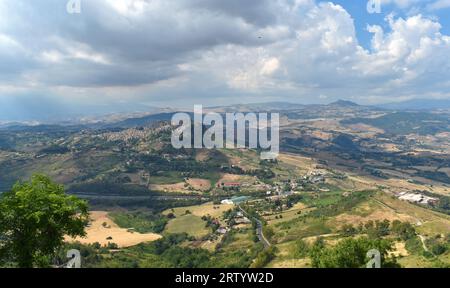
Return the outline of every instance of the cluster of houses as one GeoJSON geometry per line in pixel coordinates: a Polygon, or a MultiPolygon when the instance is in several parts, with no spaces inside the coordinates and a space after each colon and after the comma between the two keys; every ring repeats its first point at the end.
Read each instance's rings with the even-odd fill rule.
{"type": "Polygon", "coordinates": [[[245,217],[243,213],[244,212],[238,211],[235,216],[234,218],[234,222],[236,225],[245,224],[249,224],[251,223],[250,218],[249,220],[246,216],[245,217]]]}
{"type": "Polygon", "coordinates": [[[317,184],[324,183],[326,178],[326,172],[319,170],[312,170],[298,180],[291,180],[284,183],[278,184],[274,184],[273,186],[269,186],[269,188],[266,193],[267,197],[272,200],[275,200],[280,198],[284,198],[291,195],[295,193],[295,191],[307,184],[317,184]]]}
{"type": "Polygon", "coordinates": [[[313,170],[309,172],[304,176],[303,175],[302,182],[304,183],[311,184],[315,184],[324,183],[325,181],[325,177],[326,173],[324,171],[320,170],[313,170]]]}
{"type": "Polygon", "coordinates": [[[288,196],[293,194],[297,190],[305,185],[310,184],[317,184],[324,183],[326,178],[326,172],[319,170],[312,170],[298,180],[291,180],[284,183],[279,184],[275,184],[271,187],[270,184],[266,193],[268,196],[273,195],[288,196]]]}
{"type": "Polygon", "coordinates": [[[150,132],[148,128],[140,130],[140,129],[131,128],[131,129],[124,130],[119,132],[107,132],[102,134],[98,136],[104,139],[109,142],[120,141],[128,142],[135,139],[142,139],[148,136],[150,132]]]}
{"type": "MultiPolygon", "coordinates": [[[[250,224],[251,222],[252,221],[245,216],[244,216],[243,212],[239,211],[234,215],[234,216],[231,220],[233,220],[233,225],[250,224]]],[[[217,234],[221,234],[223,235],[229,232],[231,228],[232,227],[228,227],[220,226],[216,231],[217,234]]],[[[230,223],[232,221],[228,222],[230,223]]]]}

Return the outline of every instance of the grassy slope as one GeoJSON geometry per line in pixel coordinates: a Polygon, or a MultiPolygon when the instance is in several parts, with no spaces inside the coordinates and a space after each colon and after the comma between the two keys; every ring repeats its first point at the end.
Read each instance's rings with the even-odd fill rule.
{"type": "Polygon", "coordinates": [[[206,222],[201,219],[202,218],[191,214],[180,216],[174,219],[170,220],[166,227],[165,232],[168,233],[181,233],[185,232],[194,237],[199,238],[206,235],[211,232],[209,228],[205,228],[206,222]]]}

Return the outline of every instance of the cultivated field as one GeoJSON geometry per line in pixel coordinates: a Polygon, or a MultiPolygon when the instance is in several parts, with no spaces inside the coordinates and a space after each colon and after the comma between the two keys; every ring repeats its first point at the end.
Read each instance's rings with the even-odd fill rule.
{"type": "Polygon", "coordinates": [[[166,210],[162,213],[165,215],[172,213],[176,218],[169,221],[164,232],[169,233],[186,233],[190,235],[198,238],[206,235],[211,232],[209,228],[206,228],[206,222],[201,219],[204,216],[209,216],[220,219],[224,212],[233,208],[235,205],[215,205],[212,203],[205,203],[205,204],[186,207],[180,207],[166,210]]]}
{"type": "Polygon", "coordinates": [[[243,175],[227,174],[223,174],[219,181],[218,180],[218,185],[220,185],[223,183],[235,182],[237,183],[244,184],[246,183],[250,185],[254,183],[257,179],[257,178],[253,176],[243,175]]]}
{"type": "Polygon", "coordinates": [[[165,231],[167,233],[171,233],[175,234],[180,233],[186,233],[197,238],[207,235],[210,231],[210,229],[206,227],[206,222],[201,219],[201,217],[194,215],[190,214],[186,214],[171,220],[167,225],[165,231]]]}
{"type": "Polygon", "coordinates": [[[216,218],[221,217],[224,212],[233,208],[234,205],[227,204],[223,204],[215,205],[211,202],[200,205],[191,206],[185,207],[180,207],[166,210],[162,213],[165,215],[172,213],[177,217],[184,215],[187,210],[191,212],[191,214],[196,216],[201,217],[209,215],[216,218]]]}
{"type": "Polygon", "coordinates": [[[328,225],[334,227],[340,228],[346,224],[350,224],[356,226],[362,223],[363,224],[369,221],[382,221],[386,219],[390,221],[398,220],[404,222],[409,222],[415,225],[418,221],[418,219],[411,216],[394,210],[373,199],[372,199],[355,207],[350,211],[339,215],[329,220],[328,225]]]}
{"type": "Polygon", "coordinates": [[[285,163],[296,167],[302,170],[312,169],[311,168],[315,163],[312,159],[305,157],[297,155],[281,153],[278,158],[278,160],[285,163]]]}
{"type": "Polygon", "coordinates": [[[308,209],[306,205],[300,202],[298,202],[292,207],[291,208],[280,213],[277,213],[269,216],[265,216],[264,219],[269,222],[268,223],[269,225],[276,224],[282,222],[291,220],[298,217],[303,214],[306,213],[312,209],[308,209]]]}
{"type": "Polygon", "coordinates": [[[163,192],[170,193],[193,193],[197,192],[206,191],[211,188],[211,183],[209,180],[196,178],[192,178],[182,182],[171,184],[150,184],[149,186],[150,190],[163,192]]]}
{"type": "Polygon", "coordinates": [[[188,186],[183,182],[179,182],[181,183],[171,184],[150,184],[149,186],[150,190],[155,191],[157,191],[169,193],[191,193],[194,191],[190,191],[188,186]]]}
{"type": "Polygon", "coordinates": [[[211,182],[208,180],[204,179],[192,178],[191,178],[186,181],[189,186],[196,190],[202,191],[206,191],[210,189],[211,187],[211,182]]]}
{"type": "Polygon", "coordinates": [[[66,242],[74,242],[76,241],[85,244],[91,244],[97,242],[102,245],[106,245],[109,243],[116,243],[120,248],[133,246],[145,242],[155,241],[159,239],[163,236],[153,233],[149,233],[143,234],[135,232],[132,232],[128,229],[121,228],[108,217],[108,212],[102,211],[94,211],[90,213],[91,220],[90,225],[86,229],[87,236],[83,238],[78,237],[74,239],[70,237],[66,237],[66,242]]]}

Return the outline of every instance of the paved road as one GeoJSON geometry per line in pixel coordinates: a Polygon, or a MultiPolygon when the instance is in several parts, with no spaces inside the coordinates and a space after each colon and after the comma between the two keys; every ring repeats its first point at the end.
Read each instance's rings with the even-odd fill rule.
{"type": "Polygon", "coordinates": [[[241,211],[248,217],[251,218],[257,223],[256,234],[258,238],[263,244],[265,248],[267,248],[271,246],[270,242],[267,240],[263,233],[263,227],[262,222],[258,219],[254,217],[249,216],[247,212],[240,206],[238,206],[241,211]]]}

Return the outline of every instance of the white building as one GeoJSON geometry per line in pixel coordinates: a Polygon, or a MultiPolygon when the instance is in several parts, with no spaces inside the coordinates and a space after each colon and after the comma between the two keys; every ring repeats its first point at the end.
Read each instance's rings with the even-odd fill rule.
{"type": "Polygon", "coordinates": [[[221,204],[227,205],[231,205],[235,203],[231,200],[229,199],[225,199],[221,201],[221,204]]]}
{"type": "Polygon", "coordinates": [[[439,199],[431,197],[418,193],[413,193],[403,192],[399,194],[399,199],[404,200],[409,202],[414,203],[429,205],[435,203],[439,201],[439,199]]]}

